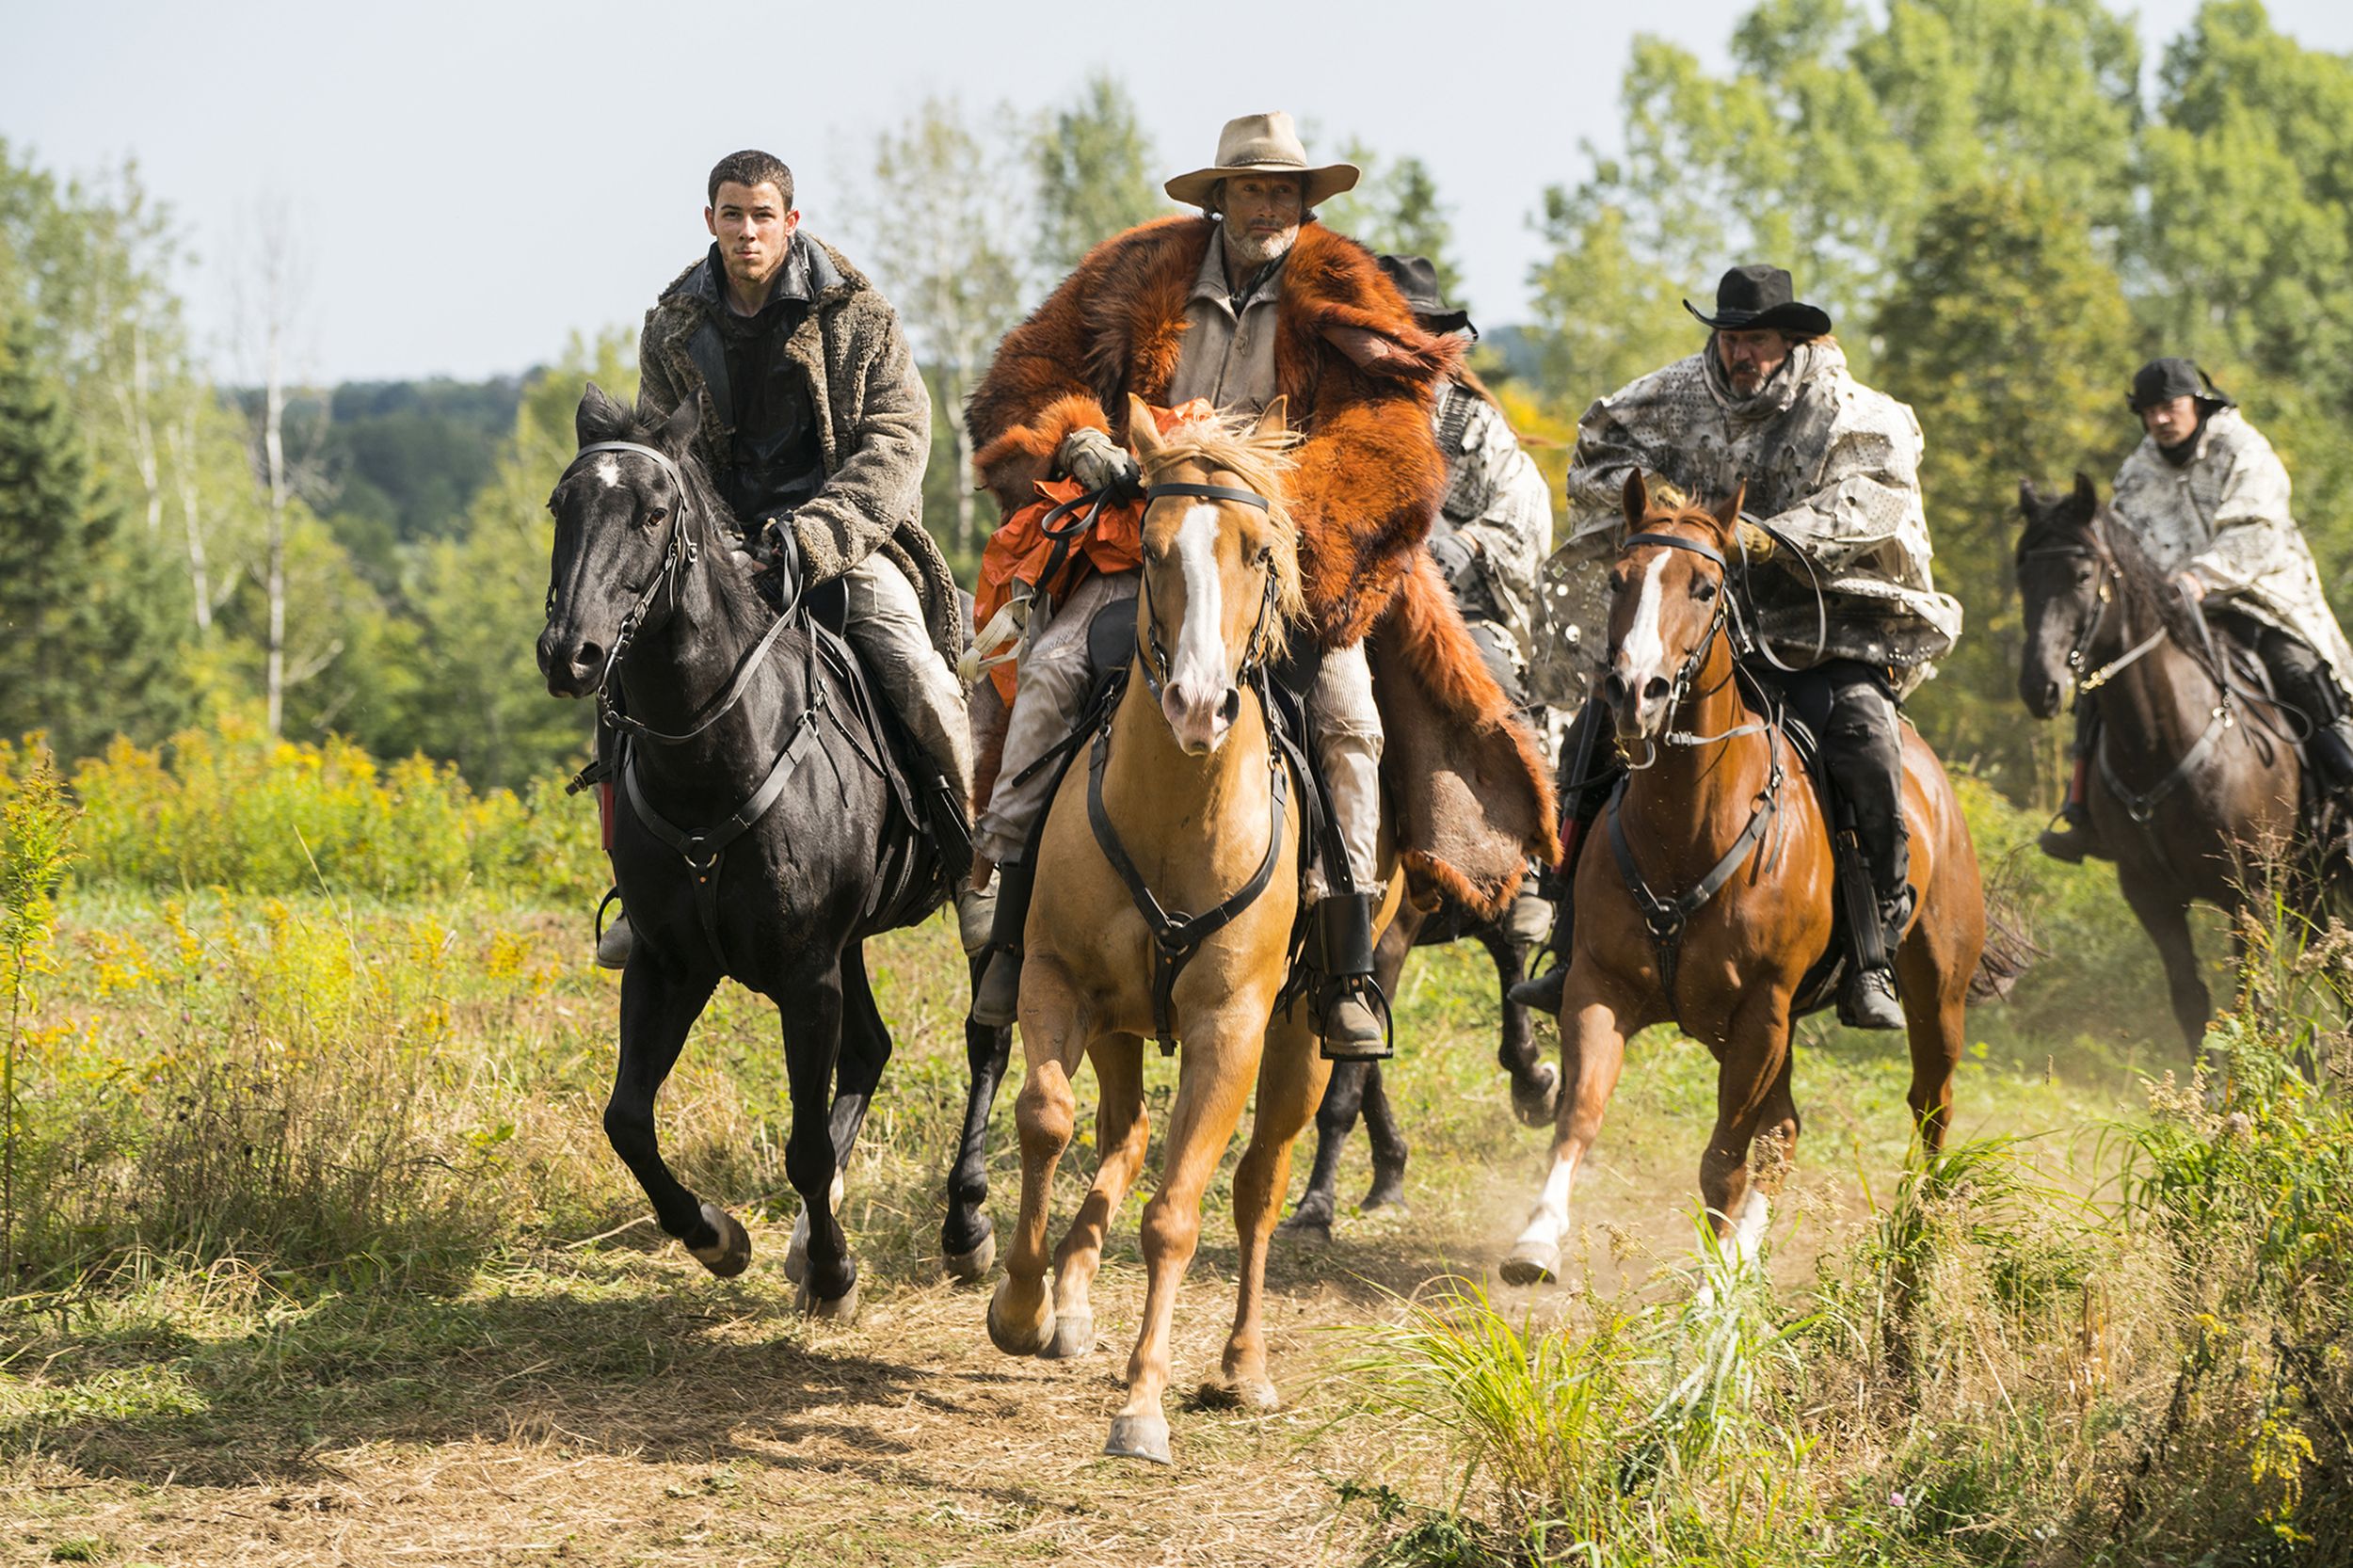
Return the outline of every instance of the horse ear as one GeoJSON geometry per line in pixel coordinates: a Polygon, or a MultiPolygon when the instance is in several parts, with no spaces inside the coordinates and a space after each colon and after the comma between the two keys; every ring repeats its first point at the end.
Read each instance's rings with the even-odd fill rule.
{"type": "Polygon", "coordinates": [[[1630,532],[1638,528],[1649,512],[1649,494],[1645,477],[1640,467],[1630,470],[1622,492],[1622,503],[1626,530],[1630,532]]]}
{"type": "Polygon", "coordinates": [[[1733,492],[1710,512],[1723,536],[1729,538],[1737,529],[1745,501],[1746,477],[1737,479],[1733,492]]]}
{"type": "Polygon", "coordinates": [[[2021,511],[2030,515],[2039,509],[2043,504],[2039,488],[2031,477],[2022,477],[2019,488],[2019,503],[2021,511]]]}
{"type": "Polygon", "coordinates": [[[594,382],[586,383],[575,418],[576,440],[583,446],[612,439],[626,424],[627,412],[594,382]]]}
{"type": "Polygon", "coordinates": [[[1156,454],[1162,445],[1158,424],[1149,406],[1142,397],[1130,394],[1128,425],[1128,444],[1141,459],[1156,454]]]}
{"type": "Polygon", "coordinates": [[[1256,434],[1264,437],[1281,437],[1289,434],[1287,394],[1278,394],[1261,412],[1254,428],[1256,434]]]}
{"type": "Polygon", "coordinates": [[[2099,504],[2098,489],[2093,480],[2087,474],[2078,470],[2074,477],[2073,500],[2081,506],[2087,519],[2095,513],[2099,504]]]}
{"type": "Polygon", "coordinates": [[[682,400],[669,415],[662,427],[661,436],[664,449],[675,456],[682,455],[691,444],[698,431],[700,420],[700,396],[691,396],[682,400]]]}

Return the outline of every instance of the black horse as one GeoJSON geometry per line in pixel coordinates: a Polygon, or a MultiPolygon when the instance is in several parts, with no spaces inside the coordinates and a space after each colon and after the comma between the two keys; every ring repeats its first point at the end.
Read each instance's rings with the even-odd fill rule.
{"type": "MultiPolygon", "coordinates": [[[[1501,920],[1480,920],[1450,902],[1426,913],[1408,900],[1385,933],[1375,953],[1375,975],[1385,996],[1395,997],[1405,957],[1413,948],[1441,945],[1464,938],[1479,941],[1496,964],[1501,999],[1501,1030],[1497,1062],[1511,1078],[1513,1110],[1525,1126],[1548,1128],[1555,1119],[1560,1083],[1555,1066],[1540,1058],[1529,1010],[1510,1000],[1509,990],[1524,978],[1527,950],[1510,936],[1501,920]]],[[[1337,1209],[1338,1162],[1360,1114],[1368,1128],[1373,1165],[1372,1182],[1359,1207],[1365,1212],[1402,1202],[1408,1147],[1387,1096],[1382,1065],[1377,1060],[1336,1063],[1318,1111],[1316,1154],[1307,1185],[1290,1215],[1277,1227],[1284,1235],[1328,1240],[1337,1209]]]]}
{"type": "MultiPolygon", "coordinates": [[[[892,1048],[866,978],[862,940],[937,909],[947,879],[897,785],[885,750],[886,728],[840,642],[821,629],[806,593],[776,616],[736,563],[729,515],[691,452],[698,413],[691,402],[670,416],[622,408],[590,385],[575,417],[581,450],[555,488],[548,621],[536,655],[553,695],[597,696],[618,744],[610,852],[634,937],[621,983],[619,1064],[604,1123],[610,1141],[646,1190],[662,1227],[719,1276],[739,1274],[749,1264],[750,1240],[736,1219],[679,1183],[659,1154],[652,1105],[692,1027],[723,975],[772,999],[781,1014],[792,1119],[785,1169],[805,1208],[785,1263],[808,1309],[837,1318],[856,1311],[857,1270],[836,1215],[840,1175],[892,1048]]],[[[976,1278],[993,1251],[981,1173],[968,1128],[942,1240],[952,1272],[976,1278]]],[[[979,1032],[973,1097],[984,1119],[1006,1054],[1003,1032],[979,1032]]]]}
{"type": "Polygon", "coordinates": [[[2177,1022],[2193,1054],[2201,1048],[2211,1007],[2186,918],[2189,904],[2204,901],[2236,919],[2257,876],[2297,839],[2303,782],[2299,752],[2280,706],[2255,690],[2261,677],[2224,623],[2212,627],[2169,585],[2126,527],[2116,525],[2089,477],[2078,474],[2073,492],[2046,499],[2028,482],[2020,490],[2025,523],[2016,557],[2026,639],[2019,692],[2037,717],[2051,718],[2068,686],[2099,693],[2101,718],[2085,799],[2100,842],[2116,862],[2121,891],[2160,953],[2177,1022]]]}

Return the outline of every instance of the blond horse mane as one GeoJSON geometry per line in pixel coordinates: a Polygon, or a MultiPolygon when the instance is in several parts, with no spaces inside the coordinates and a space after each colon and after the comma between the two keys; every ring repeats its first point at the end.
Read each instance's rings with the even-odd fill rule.
{"type": "Polygon", "coordinates": [[[1145,484],[1150,486],[1185,462],[1232,474],[1244,488],[1269,499],[1265,516],[1273,537],[1273,568],[1275,580],[1275,624],[1269,629],[1272,654],[1281,654],[1288,627],[1305,613],[1297,558],[1298,530],[1287,501],[1287,479],[1297,464],[1290,453],[1300,438],[1289,430],[1260,431],[1253,421],[1230,415],[1215,415],[1180,424],[1160,438],[1158,449],[1139,454],[1145,484]]]}

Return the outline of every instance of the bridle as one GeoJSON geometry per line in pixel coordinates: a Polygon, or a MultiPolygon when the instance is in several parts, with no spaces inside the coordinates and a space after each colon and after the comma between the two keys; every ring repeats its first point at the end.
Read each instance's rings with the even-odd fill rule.
{"type": "Polygon", "coordinates": [[[2085,667],[2117,597],[2117,588],[2122,580],[2121,568],[2107,552],[2096,517],[2087,529],[2087,543],[2026,548],[2023,538],[2015,558],[2018,566],[2034,559],[2089,560],[2097,573],[2095,608],[2084,620],[2066,657],[2066,666],[2074,678],[2075,692],[2071,701],[2071,709],[2150,652],[2164,639],[2168,632],[2162,624],[2148,637],[2099,669],[2087,673],[2085,667]]]}
{"type": "MultiPolygon", "coordinates": [[[[1270,646],[1269,632],[1276,598],[1277,581],[1271,544],[1261,550],[1255,563],[1263,574],[1263,589],[1259,607],[1238,673],[1237,685],[1252,684],[1264,671],[1270,646]]],[[[1146,687],[1157,701],[1161,698],[1170,675],[1171,656],[1161,641],[1159,625],[1151,607],[1149,572],[1141,573],[1139,626],[1146,687]]],[[[1168,482],[1149,485],[1143,490],[1146,513],[1160,498],[1178,497],[1222,501],[1249,505],[1271,515],[1273,504],[1269,497],[1243,488],[1188,482],[1168,482]]]]}
{"type": "MultiPolygon", "coordinates": [[[[692,495],[675,460],[659,449],[638,442],[609,440],[584,445],[563,472],[567,478],[584,457],[602,452],[634,453],[653,459],[673,487],[677,502],[666,518],[661,566],[623,616],[595,691],[600,715],[611,727],[650,743],[680,744],[702,735],[744,696],[758,668],[793,617],[791,606],[774,621],[764,635],[741,658],[727,685],[701,711],[688,728],[672,733],[655,729],[625,712],[615,696],[616,675],[656,600],[667,591],[669,614],[677,613],[685,573],[700,563],[700,546],[683,526],[692,495]]],[[[555,590],[551,583],[545,610],[552,617],[555,590]]]]}
{"type": "MultiPolygon", "coordinates": [[[[1719,636],[1732,636],[1736,680],[1738,677],[1737,656],[1744,646],[1755,646],[1755,640],[1740,615],[1731,564],[1722,552],[1702,541],[1672,534],[1645,530],[1624,538],[1617,552],[1622,559],[1637,548],[1653,546],[1678,549],[1697,555],[1720,568],[1715,603],[1705,633],[1695,642],[1672,677],[1666,710],[1670,714],[1681,710],[1719,636]]],[[[1770,720],[1740,725],[1714,736],[1670,729],[1662,738],[1668,745],[1687,748],[1709,744],[1770,728],[1770,720]]],[[[1645,739],[1645,756],[1639,761],[1627,757],[1625,765],[1631,771],[1644,771],[1657,761],[1657,744],[1645,739]]]]}

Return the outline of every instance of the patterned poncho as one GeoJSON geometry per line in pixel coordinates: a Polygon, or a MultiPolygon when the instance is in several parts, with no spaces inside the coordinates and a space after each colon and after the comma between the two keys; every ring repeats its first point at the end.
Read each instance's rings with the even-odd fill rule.
{"type": "Polygon", "coordinates": [[[1621,495],[1628,472],[1637,467],[1681,488],[1697,503],[1717,502],[1746,479],[1745,515],[1775,533],[1784,547],[1750,578],[1758,629],[1783,663],[1802,666],[1833,657],[1890,667],[1901,692],[1928,678],[1961,631],[1961,604],[1935,589],[1917,471],[1923,439],[1911,408],[1855,381],[1835,341],[1820,339],[1796,345],[1775,377],[1747,399],[1734,394],[1712,348],[1677,361],[1593,404],[1583,416],[1567,489],[1571,537],[1547,564],[1540,588],[1538,694],[1552,703],[1578,702],[1604,648],[1609,600],[1606,577],[1623,520],[1621,495]]]}
{"type": "Polygon", "coordinates": [[[2202,580],[2210,607],[2229,607],[2280,627],[2313,648],[2327,663],[2340,686],[2353,692],[2353,654],[2323,593],[2313,558],[2292,515],[2290,476],[2267,440],[2234,408],[2225,407],[2210,415],[2189,462],[2177,468],[2167,460],[2151,436],[2128,456],[2117,476],[2111,510],[2133,529],[2156,566],[2169,576],[2186,570],[2202,580]]]}

